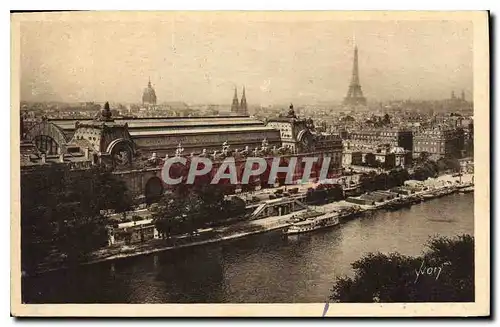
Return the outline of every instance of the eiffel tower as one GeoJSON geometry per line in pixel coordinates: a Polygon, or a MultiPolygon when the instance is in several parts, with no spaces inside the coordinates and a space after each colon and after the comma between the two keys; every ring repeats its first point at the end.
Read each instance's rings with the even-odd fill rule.
{"type": "Polygon", "coordinates": [[[347,106],[366,106],[367,102],[365,97],[363,95],[359,79],[358,58],[358,49],[355,45],[353,63],[352,78],[349,87],[347,95],[344,99],[343,104],[347,106]]]}

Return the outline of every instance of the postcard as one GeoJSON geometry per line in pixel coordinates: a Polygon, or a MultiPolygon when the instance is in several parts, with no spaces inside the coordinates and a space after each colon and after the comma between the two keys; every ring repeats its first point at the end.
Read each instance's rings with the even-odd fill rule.
{"type": "Polygon", "coordinates": [[[11,314],[18,317],[90,316],[97,317],[318,317],[486,316],[490,315],[489,14],[485,11],[438,12],[230,11],[182,12],[170,11],[106,12],[66,12],[12,13],[11,144],[11,314]]]}

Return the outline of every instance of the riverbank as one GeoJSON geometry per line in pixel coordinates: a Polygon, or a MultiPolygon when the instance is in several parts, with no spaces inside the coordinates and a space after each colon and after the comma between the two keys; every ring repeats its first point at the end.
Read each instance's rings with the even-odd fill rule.
{"type": "MultiPolygon", "coordinates": [[[[81,265],[89,265],[101,262],[122,259],[131,257],[151,254],[164,251],[215,243],[239,238],[283,228],[290,225],[289,220],[293,215],[306,210],[302,210],[286,215],[269,217],[256,220],[239,222],[226,226],[218,227],[213,229],[213,233],[209,236],[189,236],[173,237],[169,239],[162,239],[152,240],[148,242],[134,245],[125,245],[121,246],[104,248],[94,252],[90,255],[87,261],[79,263],[81,265]]],[[[52,262],[39,269],[36,273],[41,273],[69,268],[60,262],[52,262]]]]}
{"type": "MultiPolygon", "coordinates": [[[[151,254],[159,252],[220,242],[230,240],[241,238],[247,236],[266,232],[287,227],[291,225],[289,220],[294,216],[306,210],[301,210],[286,215],[269,217],[256,220],[244,221],[225,226],[214,228],[212,233],[208,235],[173,237],[169,239],[159,239],[135,245],[125,246],[110,247],[99,250],[92,253],[85,262],[80,263],[80,265],[88,265],[106,261],[117,260],[132,257],[151,254]]],[[[455,177],[447,175],[431,180],[434,186],[426,190],[418,191],[411,195],[399,198],[411,198],[421,196],[427,196],[423,201],[436,197],[444,196],[451,193],[443,194],[439,192],[451,186],[457,186],[460,177],[455,177]]],[[[358,205],[344,200],[325,204],[318,206],[311,206],[312,209],[319,209],[322,211],[327,211],[336,209],[347,206],[356,206],[361,208],[361,212],[378,210],[382,210],[395,201],[395,198],[372,205],[358,205]]],[[[42,267],[36,273],[40,273],[68,268],[61,262],[51,262],[42,267]]],[[[463,186],[471,184],[473,179],[472,175],[465,175],[461,177],[463,186]]]]}
{"type": "Polygon", "coordinates": [[[23,277],[22,301],[29,304],[66,303],[80,304],[85,303],[121,304],[146,303],[162,304],[171,303],[273,303],[318,303],[328,298],[334,281],[339,276],[353,276],[352,262],[370,252],[379,252],[387,254],[394,252],[410,256],[420,256],[429,238],[435,235],[450,237],[465,234],[474,235],[474,193],[456,194],[434,199],[394,212],[376,211],[374,215],[369,214],[336,227],[329,228],[291,238],[284,237],[278,230],[227,241],[182,249],[178,251],[168,251],[121,260],[110,261],[32,276],[23,277]]]}

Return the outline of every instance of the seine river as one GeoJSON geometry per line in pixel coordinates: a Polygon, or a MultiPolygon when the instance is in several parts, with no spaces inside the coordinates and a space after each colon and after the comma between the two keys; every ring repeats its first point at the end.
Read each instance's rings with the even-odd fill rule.
{"type": "Polygon", "coordinates": [[[23,284],[24,303],[115,303],[256,302],[326,302],[336,276],[353,274],[350,263],[368,252],[398,252],[408,255],[417,255],[422,252],[429,237],[436,234],[450,236],[465,233],[474,234],[473,194],[456,194],[436,199],[394,212],[379,212],[353,220],[333,229],[321,230],[293,238],[286,238],[276,231],[212,245],[195,247],[81,267],[74,271],[57,271],[26,279],[23,284]]]}

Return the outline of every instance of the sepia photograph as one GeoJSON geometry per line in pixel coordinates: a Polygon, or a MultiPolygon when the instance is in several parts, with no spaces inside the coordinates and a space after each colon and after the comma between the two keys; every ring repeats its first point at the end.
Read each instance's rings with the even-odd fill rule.
{"type": "Polygon", "coordinates": [[[314,316],[486,316],[490,314],[489,15],[487,11],[437,12],[313,12],[173,11],[11,13],[11,167],[11,311],[13,316],[314,316]]]}

